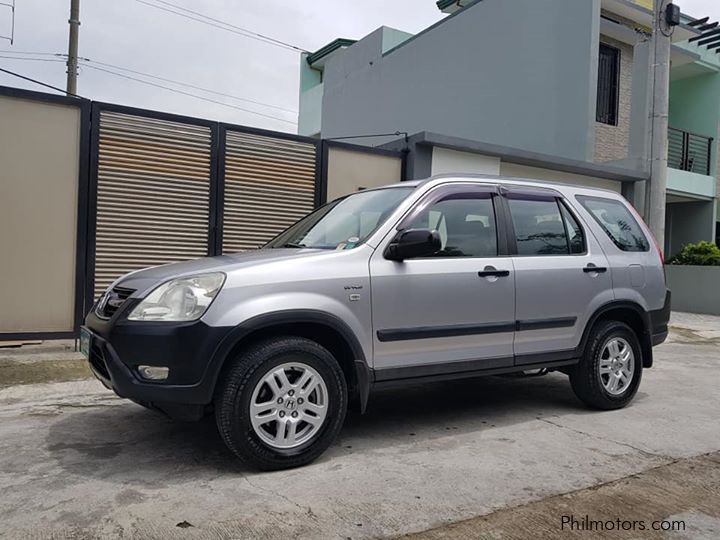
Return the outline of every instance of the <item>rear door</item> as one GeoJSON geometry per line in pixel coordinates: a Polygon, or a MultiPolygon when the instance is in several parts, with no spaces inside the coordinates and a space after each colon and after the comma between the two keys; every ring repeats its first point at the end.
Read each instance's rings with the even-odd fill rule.
{"type": "Polygon", "coordinates": [[[624,300],[631,300],[641,305],[647,310],[661,309],[665,303],[666,287],[662,261],[659,251],[651,249],[651,231],[644,232],[640,224],[642,221],[626,200],[601,196],[577,195],[576,199],[591,218],[589,222],[602,242],[610,263],[615,294],[624,300]]]}
{"type": "Polygon", "coordinates": [[[515,272],[516,302],[516,328],[514,347],[516,365],[529,365],[534,363],[566,360],[573,358],[587,322],[597,307],[613,299],[612,282],[606,257],[596,239],[559,193],[552,190],[529,188],[513,188],[503,191],[507,222],[515,272]]]}

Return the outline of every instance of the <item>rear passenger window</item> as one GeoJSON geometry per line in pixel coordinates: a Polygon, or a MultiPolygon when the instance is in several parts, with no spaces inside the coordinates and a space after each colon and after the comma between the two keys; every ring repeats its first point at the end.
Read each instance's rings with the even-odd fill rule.
{"type": "Polygon", "coordinates": [[[507,197],[516,237],[517,251],[519,255],[558,255],[569,254],[570,250],[563,220],[557,201],[553,198],[522,198],[512,195],[507,197]]]}
{"type": "Polygon", "coordinates": [[[578,200],[593,217],[617,247],[623,251],[632,252],[644,252],[649,250],[649,244],[639,225],[632,215],[629,209],[620,201],[597,197],[577,196],[578,200]]]}

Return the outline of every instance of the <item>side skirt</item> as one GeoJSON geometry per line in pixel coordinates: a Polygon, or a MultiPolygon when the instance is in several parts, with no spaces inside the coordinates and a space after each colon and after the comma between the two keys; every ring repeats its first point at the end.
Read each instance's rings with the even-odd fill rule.
{"type": "MultiPolygon", "coordinates": [[[[448,371],[447,368],[452,368],[452,364],[438,365],[438,370],[444,366],[444,371],[434,373],[430,375],[417,374],[419,369],[426,369],[428,366],[401,368],[392,368],[393,375],[391,379],[382,372],[387,370],[375,370],[372,388],[374,390],[410,385],[461,379],[520,372],[526,370],[543,368],[552,369],[573,365],[579,363],[579,358],[551,361],[546,361],[501,367],[496,367],[458,371],[448,371]]],[[[479,366],[483,362],[478,362],[479,366]]]]}

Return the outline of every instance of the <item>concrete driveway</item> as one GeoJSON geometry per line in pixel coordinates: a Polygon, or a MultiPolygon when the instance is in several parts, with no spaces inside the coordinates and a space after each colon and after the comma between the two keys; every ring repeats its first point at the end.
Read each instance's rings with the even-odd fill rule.
{"type": "Polygon", "coordinates": [[[349,416],[339,441],[318,462],[301,469],[271,473],[255,473],[240,466],[221,443],[211,419],[200,424],[176,424],[131,403],[116,398],[93,380],[14,385],[0,390],[0,538],[278,538],[358,538],[390,536],[424,530],[617,480],[686,459],[720,450],[720,352],[719,319],[711,319],[708,328],[695,328],[693,321],[673,332],[670,341],[656,350],[656,367],[645,372],[637,400],[626,410],[598,413],[585,410],[573,395],[566,377],[557,374],[531,379],[490,378],[421,386],[371,396],[369,414],[349,416]]]}

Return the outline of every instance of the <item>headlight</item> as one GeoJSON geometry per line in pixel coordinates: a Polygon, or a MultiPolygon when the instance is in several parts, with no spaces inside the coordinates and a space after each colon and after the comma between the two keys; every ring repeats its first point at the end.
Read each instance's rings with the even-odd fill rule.
{"type": "Polygon", "coordinates": [[[151,292],[128,316],[128,320],[141,321],[189,321],[198,319],[204,314],[221,288],[225,280],[225,273],[210,273],[175,279],[164,283],[151,292]]]}

